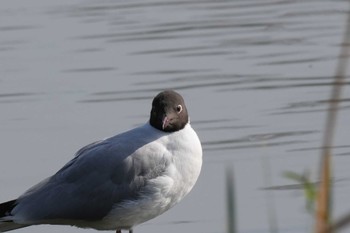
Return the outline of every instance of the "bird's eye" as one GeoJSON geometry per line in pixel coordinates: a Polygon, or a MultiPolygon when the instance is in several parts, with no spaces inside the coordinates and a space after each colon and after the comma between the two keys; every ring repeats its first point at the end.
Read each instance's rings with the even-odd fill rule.
{"type": "Polygon", "coordinates": [[[182,110],[182,105],[178,105],[176,108],[177,113],[180,113],[182,110]]]}

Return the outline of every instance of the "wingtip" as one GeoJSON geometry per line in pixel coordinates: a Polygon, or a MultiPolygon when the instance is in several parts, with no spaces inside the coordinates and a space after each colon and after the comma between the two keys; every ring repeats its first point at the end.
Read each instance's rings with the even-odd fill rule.
{"type": "Polygon", "coordinates": [[[0,233],[9,231],[28,226],[26,225],[15,223],[13,221],[9,220],[9,217],[11,217],[11,213],[12,209],[16,206],[16,200],[10,200],[12,201],[5,202],[0,204],[0,233]]]}
{"type": "Polygon", "coordinates": [[[0,204],[0,219],[4,217],[9,216],[13,208],[16,206],[16,201],[18,200],[10,200],[12,201],[8,201],[0,204]]]}

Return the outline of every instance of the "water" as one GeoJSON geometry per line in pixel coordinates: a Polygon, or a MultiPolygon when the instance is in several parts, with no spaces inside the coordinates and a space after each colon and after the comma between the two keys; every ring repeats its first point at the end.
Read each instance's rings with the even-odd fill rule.
{"type": "MultiPolygon", "coordinates": [[[[3,0],[0,9],[0,122],[1,159],[0,166],[1,202],[16,197],[32,185],[52,174],[65,164],[79,148],[91,142],[144,123],[148,117],[151,99],[160,90],[171,88],[180,92],[186,99],[192,122],[204,145],[204,164],[202,174],[193,192],[179,205],[165,214],[136,228],[136,232],[202,232],[213,233],[225,231],[225,186],[224,173],[226,165],[234,167],[237,194],[237,208],[239,233],[269,232],[268,205],[271,196],[267,197],[265,187],[295,184],[281,175],[285,171],[303,172],[309,169],[313,178],[317,178],[321,140],[332,80],[341,43],[347,9],[347,1],[274,1],[262,0],[208,1],[204,0],[178,1],[131,0],[127,1],[85,1],[3,0]]],[[[348,124],[350,91],[348,81],[343,93],[334,150],[334,177],[339,180],[335,185],[334,215],[339,216],[348,211],[350,146],[349,141],[350,124],[348,124]]],[[[301,190],[271,190],[280,232],[309,232],[312,222],[304,207],[304,199],[301,190]]],[[[36,226],[19,230],[18,232],[95,232],[69,227],[36,226]]]]}

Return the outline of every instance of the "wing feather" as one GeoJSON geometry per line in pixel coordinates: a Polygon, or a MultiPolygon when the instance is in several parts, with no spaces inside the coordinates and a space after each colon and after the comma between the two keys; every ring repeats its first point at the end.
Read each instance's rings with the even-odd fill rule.
{"type": "Polygon", "coordinates": [[[154,177],[161,175],[167,165],[166,161],[153,161],[154,164],[145,164],[145,160],[141,160],[136,156],[131,156],[141,147],[148,143],[140,141],[132,145],[128,144],[127,137],[122,137],[119,136],[91,144],[78,151],[75,157],[53,176],[35,186],[22,195],[18,200],[17,206],[13,209],[12,214],[27,223],[39,223],[45,220],[56,219],[83,220],[94,221],[99,220],[106,216],[111,210],[113,206],[122,202],[137,199],[140,194],[140,190],[146,185],[148,180],[154,177]]]}

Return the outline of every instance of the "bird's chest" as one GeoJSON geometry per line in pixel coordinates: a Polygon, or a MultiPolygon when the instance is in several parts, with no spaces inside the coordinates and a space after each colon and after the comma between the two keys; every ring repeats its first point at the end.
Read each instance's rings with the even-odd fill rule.
{"type": "Polygon", "coordinates": [[[151,219],[163,213],[182,200],[185,195],[191,190],[199,175],[202,161],[201,158],[202,153],[200,144],[198,140],[194,140],[183,137],[164,137],[151,143],[136,151],[129,159],[132,159],[133,167],[140,167],[139,171],[143,181],[143,186],[138,192],[138,198],[131,200],[125,200],[114,207],[108,218],[110,222],[121,228],[125,228],[136,225],[151,219]]]}

